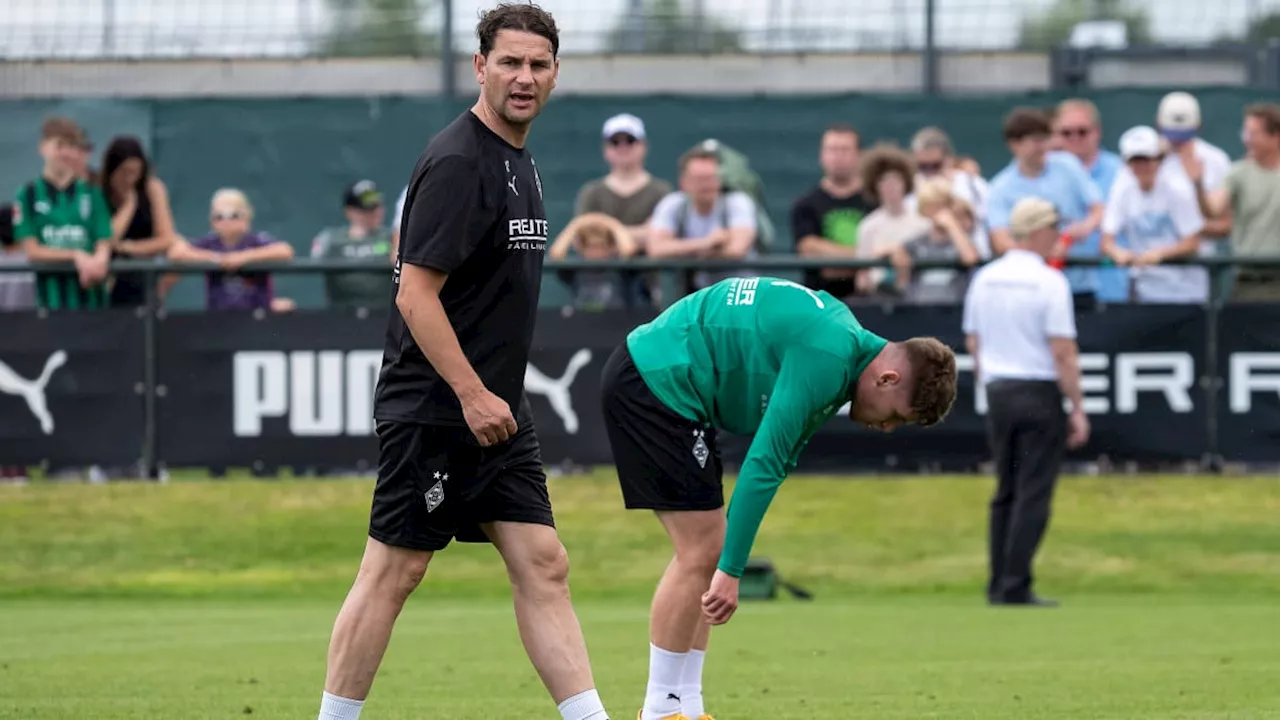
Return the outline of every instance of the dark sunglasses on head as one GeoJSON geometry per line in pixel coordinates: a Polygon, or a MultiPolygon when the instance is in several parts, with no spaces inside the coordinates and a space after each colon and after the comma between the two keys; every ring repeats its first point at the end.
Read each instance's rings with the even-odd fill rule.
{"type": "Polygon", "coordinates": [[[243,216],[240,212],[232,211],[233,212],[219,213],[213,213],[211,216],[211,220],[215,222],[220,221],[235,220],[239,220],[243,218],[243,216]]]}
{"type": "Polygon", "coordinates": [[[1077,127],[1073,128],[1060,128],[1058,131],[1059,136],[1066,138],[1083,138],[1088,136],[1091,132],[1091,128],[1083,127],[1077,127]]]}
{"type": "Polygon", "coordinates": [[[630,146],[638,142],[637,138],[626,134],[618,134],[611,137],[607,141],[609,145],[617,147],[620,146],[630,146]]]}

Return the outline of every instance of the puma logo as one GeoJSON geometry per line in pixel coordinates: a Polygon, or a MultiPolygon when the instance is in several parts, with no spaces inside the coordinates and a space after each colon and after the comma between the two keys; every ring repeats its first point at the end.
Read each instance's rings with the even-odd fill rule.
{"type": "Polygon", "coordinates": [[[0,361],[0,393],[19,396],[24,399],[30,411],[39,422],[44,434],[51,435],[54,430],[54,420],[47,407],[46,388],[53,373],[68,361],[66,351],[57,350],[48,358],[40,375],[34,380],[28,380],[20,376],[4,363],[0,361]]]}
{"type": "Polygon", "coordinates": [[[548,401],[552,409],[560,418],[567,433],[576,434],[579,427],[579,420],[572,404],[571,387],[579,371],[591,361],[592,355],[590,349],[579,349],[571,358],[563,374],[558,378],[551,378],[544,374],[531,364],[526,365],[525,388],[527,392],[544,396],[548,401]]]}

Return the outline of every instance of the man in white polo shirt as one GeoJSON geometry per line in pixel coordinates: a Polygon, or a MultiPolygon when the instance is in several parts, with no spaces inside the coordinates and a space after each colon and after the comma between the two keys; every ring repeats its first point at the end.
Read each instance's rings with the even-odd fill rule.
{"type": "Polygon", "coordinates": [[[1040,598],[1032,589],[1032,562],[1047,526],[1053,492],[1066,447],[1078,448],[1088,440],[1089,424],[1084,413],[1072,293],[1064,275],[1046,264],[1058,241],[1060,219],[1053,205],[1035,196],[1019,200],[1010,214],[1008,227],[1015,246],[975,275],[965,300],[963,326],[977,381],[985,385],[988,401],[988,430],[999,482],[990,507],[990,579],[986,591],[992,605],[1056,606],[1055,602],[1040,598]],[[1063,396],[1070,400],[1071,412],[1064,416],[1063,396]]]}

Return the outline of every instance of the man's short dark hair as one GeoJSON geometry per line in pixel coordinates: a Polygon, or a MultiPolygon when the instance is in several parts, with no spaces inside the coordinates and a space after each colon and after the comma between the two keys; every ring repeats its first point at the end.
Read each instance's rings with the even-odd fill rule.
{"type": "Polygon", "coordinates": [[[678,161],[678,173],[683,174],[690,162],[700,159],[708,159],[719,163],[719,155],[713,151],[699,147],[690,150],[681,155],[678,161]]]}
{"type": "Polygon", "coordinates": [[[841,123],[837,122],[829,125],[823,134],[833,133],[834,134],[848,134],[853,135],[856,139],[860,139],[860,134],[855,127],[847,123],[841,123]]]}
{"type": "Polygon", "coordinates": [[[558,56],[559,42],[558,30],[553,16],[537,5],[531,3],[503,2],[496,7],[482,14],[476,28],[480,54],[487,57],[493,48],[495,38],[500,31],[507,30],[526,32],[538,35],[548,40],[551,45],[553,57],[558,56]]]}
{"type": "Polygon", "coordinates": [[[911,408],[917,424],[922,427],[930,427],[942,421],[949,413],[956,398],[958,381],[956,360],[953,350],[935,338],[916,337],[903,342],[910,367],[911,377],[914,384],[911,401],[911,408]]]}
{"type": "Polygon", "coordinates": [[[863,192],[879,202],[876,186],[884,176],[895,172],[901,174],[904,182],[904,193],[908,195],[912,193],[915,170],[913,159],[904,151],[894,145],[881,143],[877,145],[863,155],[861,162],[861,176],[863,187],[863,192]]]}
{"type": "Polygon", "coordinates": [[[1048,115],[1040,110],[1029,108],[1017,108],[1006,117],[1003,128],[1003,136],[1006,141],[1012,142],[1036,135],[1047,136],[1052,132],[1051,122],[1048,115]]]}
{"type": "Polygon", "coordinates": [[[74,145],[82,145],[84,133],[78,124],[69,118],[61,116],[50,116],[45,119],[41,128],[41,134],[42,140],[59,139],[74,145]]]}
{"type": "Polygon", "coordinates": [[[1280,134],[1280,105],[1271,103],[1259,103],[1248,106],[1245,112],[1246,116],[1255,118],[1262,123],[1266,132],[1272,136],[1280,134]]]}

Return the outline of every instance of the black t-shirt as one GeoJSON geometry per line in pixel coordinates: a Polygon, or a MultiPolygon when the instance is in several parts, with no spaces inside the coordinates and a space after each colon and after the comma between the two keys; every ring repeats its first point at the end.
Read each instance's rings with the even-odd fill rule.
{"type": "MultiPolygon", "coordinates": [[[[797,200],[792,207],[791,224],[794,241],[798,244],[801,238],[812,235],[852,248],[856,246],[859,226],[862,220],[879,206],[861,192],[842,198],[834,197],[820,186],[797,200]]],[[[805,285],[815,289],[827,290],[837,297],[843,297],[854,292],[854,281],[850,278],[823,278],[819,270],[806,270],[804,275],[805,285]]]]}
{"type": "MultiPolygon", "coordinates": [[[[513,413],[519,413],[538,302],[548,230],[540,180],[531,153],[507,144],[468,110],[432,139],[417,163],[410,181],[401,224],[403,230],[393,280],[398,289],[402,263],[433,268],[449,274],[439,296],[464,353],[486,387],[509,404],[513,413]]],[[[426,359],[393,300],[375,403],[376,419],[443,425],[464,424],[458,397],[426,359]]]]}

